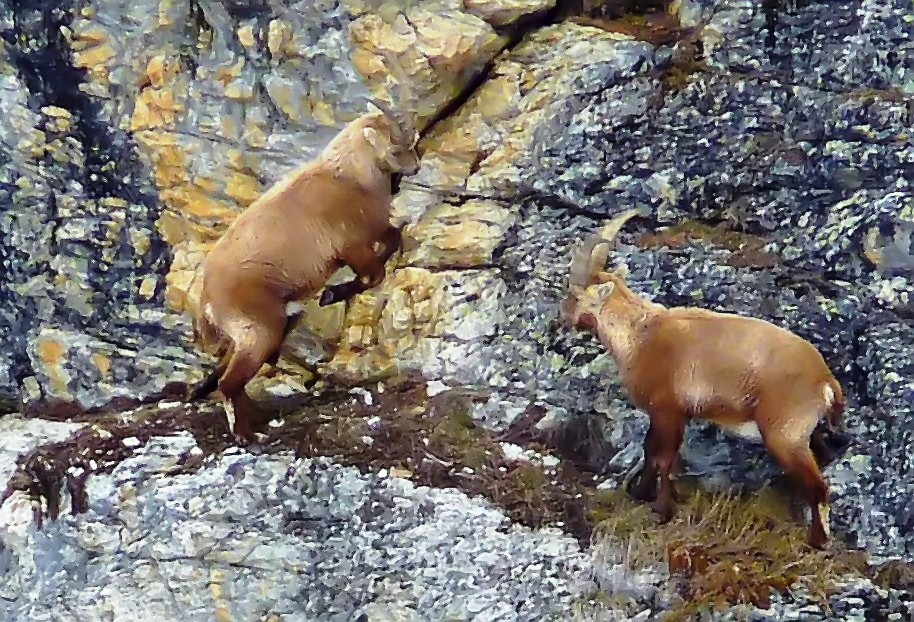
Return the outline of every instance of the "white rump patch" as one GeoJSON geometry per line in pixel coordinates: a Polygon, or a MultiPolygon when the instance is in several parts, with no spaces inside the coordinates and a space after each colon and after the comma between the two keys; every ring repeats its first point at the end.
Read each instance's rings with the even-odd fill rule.
{"type": "Polygon", "coordinates": [[[827,503],[823,503],[818,506],[819,513],[821,518],[824,531],[827,537],[830,537],[830,507],[827,503]]]}
{"type": "Polygon", "coordinates": [[[830,384],[825,384],[823,388],[823,394],[825,401],[825,406],[830,406],[833,404],[835,397],[835,393],[833,389],[830,384]]]}
{"type": "Polygon", "coordinates": [[[228,423],[229,431],[233,433],[234,432],[235,418],[235,414],[233,405],[231,401],[225,398],[223,401],[226,418],[228,423]]]}
{"type": "Polygon", "coordinates": [[[717,424],[722,428],[739,437],[750,440],[760,441],[762,440],[762,436],[757,424],[753,421],[743,422],[744,423],[725,425],[717,424]]]}
{"type": "Polygon", "coordinates": [[[298,301],[291,301],[286,304],[286,308],[285,312],[287,317],[291,317],[297,313],[304,311],[305,305],[298,301]]]}

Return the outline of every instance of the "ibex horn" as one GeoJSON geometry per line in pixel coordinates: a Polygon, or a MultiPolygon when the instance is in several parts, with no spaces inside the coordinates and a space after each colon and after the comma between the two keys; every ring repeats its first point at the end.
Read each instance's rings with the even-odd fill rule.
{"type": "Polygon", "coordinates": [[[575,285],[585,287],[590,283],[590,279],[594,273],[602,269],[605,265],[609,252],[609,242],[598,235],[592,234],[585,239],[581,246],[573,255],[570,268],[569,281],[570,285],[575,285]]]}

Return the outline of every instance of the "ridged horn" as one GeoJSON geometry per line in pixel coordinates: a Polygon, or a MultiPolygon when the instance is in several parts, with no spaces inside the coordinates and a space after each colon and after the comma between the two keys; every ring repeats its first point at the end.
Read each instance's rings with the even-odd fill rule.
{"type": "Polygon", "coordinates": [[[412,109],[415,103],[414,95],[409,86],[409,77],[401,64],[390,50],[380,50],[379,53],[385,58],[390,74],[398,82],[399,100],[395,105],[400,110],[397,112],[385,103],[373,98],[371,102],[394,122],[395,131],[398,135],[399,142],[412,146],[412,142],[416,132],[414,125],[408,117],[407,111],[412,109]]]}
{"type": "Polygon", "coordinates": [[[604,268],[610,251],[610,242],[596,234],[591,234],[573,254],[569,274],[569,285],[584,287],[590,284],[592,276],[604,268]]]}

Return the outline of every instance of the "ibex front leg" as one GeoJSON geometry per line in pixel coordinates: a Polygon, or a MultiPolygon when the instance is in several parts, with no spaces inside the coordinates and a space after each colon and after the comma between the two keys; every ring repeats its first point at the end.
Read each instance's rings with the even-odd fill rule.
{"type": "Polygon", "coordinates": [[[675,502],[678,497],[671,477],[677,466],[686,422],[685,416],[674,407],[660,407],[654,406],[648,412],[651,422],[644,444],[644,457],[645,463],[641,473],[630,481],[628,491],[635,498],[645,501],[653,501],[652,508],[661,523],[669,521],[675,513],[675,502]],[[659,480],[659,490],[656,488],[659,480]]]}
{"type": "Polygon", "coordinates": [[[378,286],[386,276],[385,264],[399,247],[401,242],[401,234],[398,228],[389,227],[379,241],[380,247],[377,251],[370,247],[359,246],[346,249],[341,259],[346,264],[356,273],[357,278],[348,282],[325,288],[318,305],[325,306],[341,301],[348,300],[360,293],[378,286]]]}

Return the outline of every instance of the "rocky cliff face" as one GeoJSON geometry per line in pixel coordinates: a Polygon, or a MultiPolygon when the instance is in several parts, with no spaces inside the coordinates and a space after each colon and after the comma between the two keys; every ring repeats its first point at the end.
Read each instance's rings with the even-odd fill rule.
{"type": "MultiPolygon", "coordinates": [[[[4,417],[3,476],[51,510],[57,489],[64,488],[62,516],[38,529],[25,492],[13,493],[1,508],[5,619],[51,619],[62,610],[82,618],[297,619],[508,620],[641,618],[676,605],[669,566],[645,570],[577,546],[608,511],[592,491],[615,488],[638,460],[646,419],[626,402],[613,365],[591,339],[559,329],[554,322],[573,243],[611,218],[624,223],[612,260],[629,268],[631,288],[667,305],[693,304],[770,319],[814,342],[845,386],[852,443],[826,472],[835,498],[831,520],[841,547],[865,551],[873,561],[902,560],[894,574],[857,568],[828,591],[833,613],[809,612],[817,592],[754,601],[756,619],[902,619],[911,614],[914,439],[914,260],[912,256],[910,7],[901,2],[743,2],[736,0],[676,0],[661,14],[643,14],[642,2],[458,1],[162,1],[153,9],[111,0],[61,3],[7,0],[0,10],[0,256],[0,399],[30,417],[4,417]],[[187,314],[199,293],[194,269],[230,220],[282,174],[313,154],[373,96],[392,92],[376,50],[400,54],[420,103],[412,117],[426,127],[421,171],[401,184],[393,215],[404,228],[404,245],[382,285],[345,307],[311,308],[304,323],[341,347],[313,376],[313,354],[291,344],[277,376],[259,381],[263,401],[322,393],[321,372],[365,383],[368,412],[346,419],[351,398],[330,390],[280,421],[262,450],[232,450],[214,412],[173,405],[63,422],[60,416],[160,399],[200,378],[210,362],[189,347],[187,314]],[[397,419],[412,406],[383,407],[384,384],[401,372],[419,374],[428,396],[471,395],[466,407],[416,406],[419,418],[450,413],[461,425],[415,428],[397,419]],[[415,456],[412,438],[487,446],[494,453],[450,455],[434,470],[415,456]],[[555,476],[550,458],[506,483],[499,469],[516,475],[517,447],[494,442],[499,434],[561,459],[555,476]],[[347,422],[317,436],[306,431],[335,419],[347,422]]],[[[779,473],[759,447],[695,425],[687,435],[683,469],[710,488],[744,484],[754,491],[779,473]]]]}
{"type": "MultiPolygon", "coordinates": [[[[507,42],[512,21],[551,8],[543,0],[497,4],[455,2],[397,7],[367,3],[305,2],[278,4],[167,2],[137,15],[125,4],[17,2],[4,7],[4,46],[0,53],[4,69],[4,263],[12,277],[4,291],[10,347],[3,364],[4,394],[29,402],[74,403],[82,408],[102,407],[119,398],[147,398],[162,394],[170,384],[199,378],[199,359],[186,347],[187,311],[200,284],[192,276],[204,253],[232,217],[285,172],[316,153],[343,124],[364,110],[370,93],[384,90],[378,48],[400,53],[411,72],[421,109],[411,111],[422,124],[444,107],[507,42]]],[[[313,320],[335,336],[342,330],[342,317],[335,309],[313,320]]]]}

